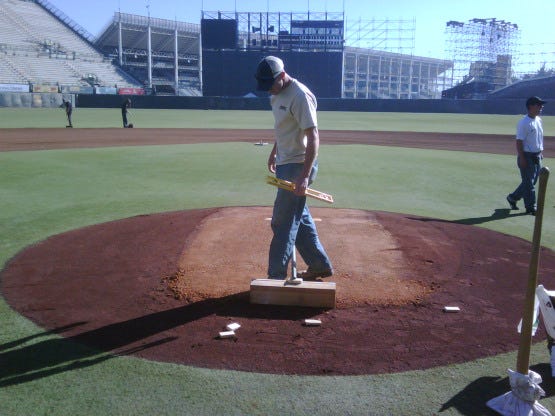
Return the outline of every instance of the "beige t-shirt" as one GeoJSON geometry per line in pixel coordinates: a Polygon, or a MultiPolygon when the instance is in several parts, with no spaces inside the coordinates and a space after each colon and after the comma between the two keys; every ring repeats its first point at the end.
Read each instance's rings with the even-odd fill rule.
{"type": "Polygon", "coordinates": [[[277,146],[276,164],[279,165],[290,163],[303,163],[305,158],[307,140],[305,135],[304,130],[311,127],[317,127],[317,117],[316,113],[317,101],[315,97],[309,89],[303,84],[295,79],[292,79],[292,83],[288,87],[278,94],[271,97],[271,104],[275,122],[274,126],[275,130],[275,138],[277,146]]]}

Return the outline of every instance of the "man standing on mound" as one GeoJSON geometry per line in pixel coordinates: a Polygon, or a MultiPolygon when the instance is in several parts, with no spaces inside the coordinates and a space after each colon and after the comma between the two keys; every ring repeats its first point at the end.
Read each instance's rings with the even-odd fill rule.
{"type": "Polygon", "coordinates": [[[267,56],[260,61],[256,69],[257,89],[271,93],[271,105],[274,118],[275,142],[268,160],[268,168],[270,172],[275,173],[277,178],[293,182],[296,188],[293,192],[279,188],[274,204],[271,224],[273,236],[270,246],[269,257],[268,277],[272,279],[287,279],[287,265],[293,254],[295,247],[308,266],[308,270],[297,275],[304,280],[312,280],[331,276],[333,272],[331,263],[319,239],[315,224],[306,204],[306,190],[315,178],[318,170],[317,158],[319,147],[319,139],[316,110],[317,104],[316,98],[306,86],[290,76],[285,72],[282,60],[273,56],[267,56]]]}
{"type": "Polygon", "coordinates": [[[506,198],[512,210],[518,209],[517,203],[522,197],[527,214],[536,215],[536,197],[535,186],[537,182],[542,165],[541,161],[543,157],[542,153],[543,149],[543,130],[542,121],[539,115],[542,111],[543,107],[546,102],[536,96],[532,96],[526,102],[527,114],[518,122],[516,136],[517,162],[521,177],[521,182],[512,194],[509,194],[506,198]]]}

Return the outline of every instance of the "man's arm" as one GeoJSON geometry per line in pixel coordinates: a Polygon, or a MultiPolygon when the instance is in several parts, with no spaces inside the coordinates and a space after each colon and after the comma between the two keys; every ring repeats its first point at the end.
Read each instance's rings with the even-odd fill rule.
{"type": "Polygon", "coordinates": [[[317,127],[312,127],[304,130],[307,140],[307,144],[303,169],[301,175],[295,180],[295,189],[294,193],[299,196],[304,196],[309,184],[309,178],[314,162],[317,158],[319,147],[319,135],[317,127]]]}
{"type": "Polygon", "coordinates": [[[519,167],[523,169],[525,169],[527,165],[527,161],[524,155],[523,142],[524,141],[516,139],[516,148],[518,156],[518,158],[517,162],[519,167]]]}
{"type": "Polygon", "coordinates": [[[268,164],[268,169],[271,173],[275,173],[276,171],[276,159],[277,145],[275,142],[274,145],[268,159],[267,166],[268,164]]]}

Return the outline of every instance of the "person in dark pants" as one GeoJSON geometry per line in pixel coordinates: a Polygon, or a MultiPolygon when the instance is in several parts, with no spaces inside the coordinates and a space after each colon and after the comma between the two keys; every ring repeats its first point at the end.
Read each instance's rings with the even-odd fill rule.
{"type": "Polygon", "coordinates": [[[72,122],[72,105],[70,101],[66,101],[65,99],[62,99],[63,102],[62,103],[60,106],[60,108],[64,108],[67,118],[69,124],[66,127],[72,128],[73,127],[72,122]]]}
{"type": "Polygon", "coordinates": [[[511,209],[518,210],[517,201],[523,199],[527,215],[536,215],[536,197],[535,186],[538,179],[541,166],[543,147],[543,127],[541,118],[539,116],[546,102],[537,96],[532,96],[526,101],[527,115],[522,118],[517,125],[516,139],[517,159],[517,164],[520,171],[521,182],[515,190],[506,197],[511,209]]]}
{"type": "Polygon", "coordinates": [[[332,264],[320,241],[315,224],[306,203],[306,190],[316,177],[318,166],[319,137],[316,111],[317,101],[313,93],[302,83],[285,72],[283,61],[276,56],[267,56],[259,62],[255,75],[258,90],[268,92],[271,96],[270,102],[274,118],[275,142],[267,163],[268,170],[278,178],[294,182],[295,187],[293,192],[278,188],[274,204],[271,225],[273,236],[270,244],[268,274],[269,279],[286,279],[288,265],[296,248],[308,267],[306,271],[300,273],[298,277],[304,280],[317,280],[333,275],[332,264]]]}
{"type": "Polygon", "coordinates": [[[127,114],[128,116],[128,109],[131,105],[131,100],[128,98],[122,103],[121,108],[123,124],[123,127],[126,128],[129,126],[128,123],[127,114]]]}

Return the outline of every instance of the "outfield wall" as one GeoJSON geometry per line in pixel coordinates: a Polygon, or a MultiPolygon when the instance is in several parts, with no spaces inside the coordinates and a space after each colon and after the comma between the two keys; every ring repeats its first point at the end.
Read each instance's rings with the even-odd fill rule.
{"type": "Polygon", "coordinates": [[[4,92],[0,94],[0,107],[13,107],[36,108],[42,108],[59,107],[62,102],[62,98],[70,101],[75,104],[75,94],[47,93],[34,93],[4,92]]]}
{"type": "MultiPolygon", "coordinates": [[[[185,97],[136,95],[132,96],[46,93],[14,93],[6,92],[0,94],[0,107],[58,107],[62,101],[62,97],[73,102],[75,107],[90,108],[119,108],[125,98],[132,99],[132,107],[148,109],[195,109],[218,110],[270,110],[269,98],[221,97],[185,97]]],[[[318,103],[318,110],[323,111],[395,112],[420,113],[500,114],[513,115],[522,114],[526,112],[524,99],[455,100],[442,99],[438,100],[427,99],[417,100],[341,99],[319,98],[318,103]]],[[[546,98],[554,105],[547,104],[542,112],[546,115],[555,115],[555,99],[546,98]]]]}
{"type": "MultiPolygon", "coordinates": [[[[203,82],[203,96],[216,96],[241,97],[253,92],[256,84],[254,77],[254,71],[260,61],[267,53],[259,50],[209,50],[203,49],[202,54],[203,82]]],[[[300,51],[287,51],[281,50],[279,56],[287,65],[288,73],[294,73],[296,78],[301,79],[317,97],[341,97],[343,53],[339,51],[320,51],[316,52],[300,51]],[[305,64],[310,61],[310,65],[305,64]]],[[[254,95],[259,95],[257,91],[254,95]]]]}
{"type": "MultiPolygon", "coordinates": [[[[499,114],[514,115],[526,113],[525,99],[473,100],[433,100],[429,99],[415,100],[397,100],[389,99],[385,100],[371,99],[331,99],[319,98],[318,103],[318,110],[323,111],[396,112],[423,113],[456,113],[479,114],[499,114]]],[[[132,107],[152,109],[196,109],[219,110],[269,110],[269,98],[217,97],[185,97],[163,96],[129,96],[132,101],[132,107]]],[[[78,95],[77,100],[77,107],[104,108],[119,108],[126,97],[104,95],[78,95]]],[[[546,115],[555,115],[555,99],[554,106],[546,105],[543,112],[546,115]]]]}

